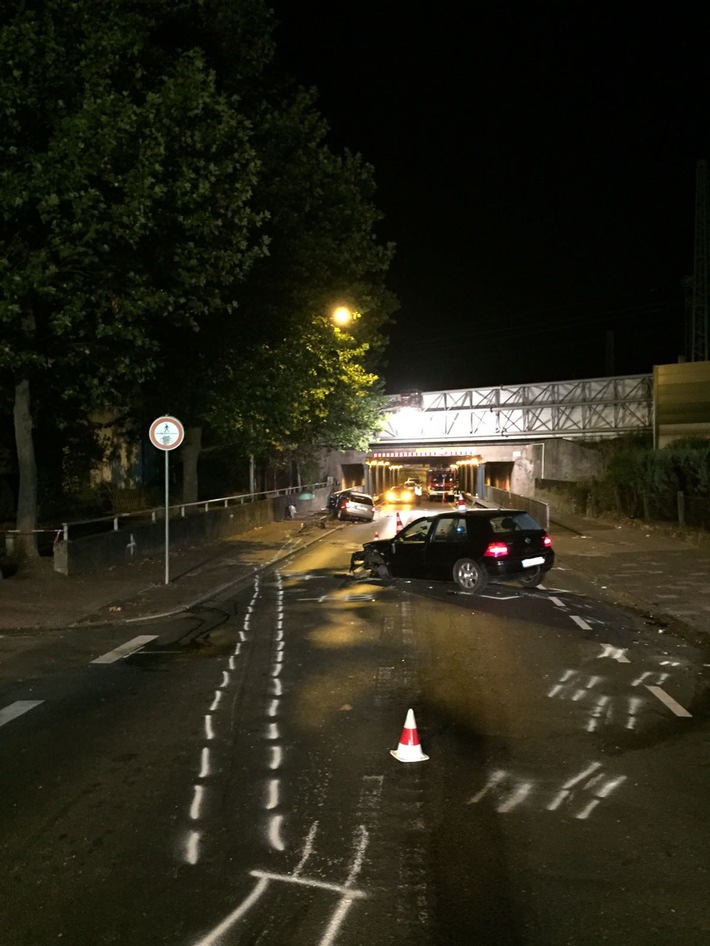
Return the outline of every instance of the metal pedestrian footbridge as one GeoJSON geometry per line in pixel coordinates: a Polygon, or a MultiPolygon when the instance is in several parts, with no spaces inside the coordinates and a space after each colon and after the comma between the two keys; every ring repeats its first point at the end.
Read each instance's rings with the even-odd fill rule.
{"type": "Polygon", "coordinates": [[[653,374],[644,374],[580,380],[428,392],[413,392],[389,397],[384,411],[385,425],[375,438],[378,445],[401,443],[409,444],[475,440],[481,442],[505,439],[604,438],[635,431],[651,431],[653,423],[653,374]]]}

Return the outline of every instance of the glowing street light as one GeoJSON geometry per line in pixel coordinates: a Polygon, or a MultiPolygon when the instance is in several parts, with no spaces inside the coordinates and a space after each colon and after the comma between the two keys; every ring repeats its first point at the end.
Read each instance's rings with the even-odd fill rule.
{"type": "Polygon", "coordinates": [[[347,306],[340,306],[335,308],[332,314],[332,318],[336,325],[340,327],[344,327],[350,324],[353,320],[354,316],[352,311],[347,306]]]}

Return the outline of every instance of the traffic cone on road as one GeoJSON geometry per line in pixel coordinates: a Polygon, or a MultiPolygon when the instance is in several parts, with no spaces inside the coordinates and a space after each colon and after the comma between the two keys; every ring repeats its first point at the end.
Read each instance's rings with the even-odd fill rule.
{"type": "Polygon", "coordinates": [[[411,762],[424,761],[430,758],[422,752],[413,711],[410,707],[408,711],[397,750],[390,750],[392,756],[399,761],[404,762],[411,762]]]}
{"type": "Polygon", "coordinates": [[[461,491],[458,496],[458,504],[457,502],[458,511],[466,511],[467,507],[464,495],[461,491]]]}
{"type": "Polygon", "coordinates": [[[398,532],[402,529],[403,525],[401,517],[399,511],[397,511],[396,516],[396,532],[398,532]]]}

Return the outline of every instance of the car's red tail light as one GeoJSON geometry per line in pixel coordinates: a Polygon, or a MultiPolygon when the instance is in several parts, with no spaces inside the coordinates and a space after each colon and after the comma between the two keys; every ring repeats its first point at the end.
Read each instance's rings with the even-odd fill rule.
{"type": "Polygon", "coordinates": [[[542,539],[542,543],[544,547],[549,548],[552,546],[552,540],[550,536],[546,534],[545,534],[542,539]]]}
{"type": "Polygon", "coordinates": [[[506,543],[502,542],[491,542],[488,546],[484,553],[485,557],[499,558],[505,556],[509,553],[509,549],[506,543]]]}

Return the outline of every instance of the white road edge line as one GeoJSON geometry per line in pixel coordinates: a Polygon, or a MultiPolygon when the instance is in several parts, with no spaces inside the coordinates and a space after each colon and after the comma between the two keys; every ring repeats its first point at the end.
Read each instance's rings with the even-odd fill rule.
{"type": "Polygon", "coordinates": [[[663,703],[677,716],[681,717],[692,718],[692,714],[688,711],[668,694],[661,687],[652,685],[645,685],[647,689],[663,703]]]}
{"type": "Polygon", "coordinates": [[[156,639],[160,635],[141,635],[129,641],[91,661],[90,664],[105,664],[112,663],[131,655],[142,648],[145,644],[156,639]]]}

